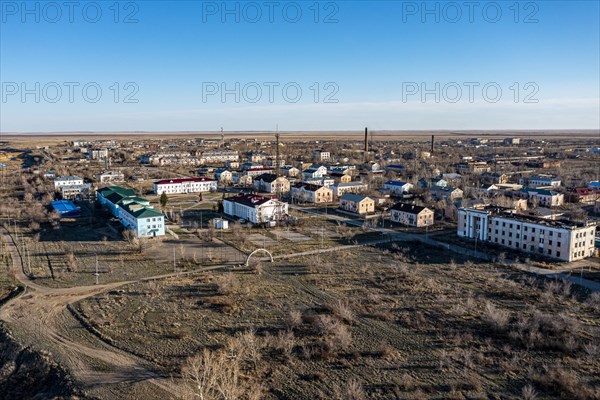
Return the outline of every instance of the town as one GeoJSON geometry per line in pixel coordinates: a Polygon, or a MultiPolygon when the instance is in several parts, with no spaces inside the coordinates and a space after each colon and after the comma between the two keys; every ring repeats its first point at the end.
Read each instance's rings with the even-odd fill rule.
{"type": "MultiPolygon", "coordinates": [[[[594,134],[556,137],[504,133],[391,135],[366,128],[341,138],[331,135],[302,140],[289,133],[267,132],[248,135],[223,132],[203,135],[85,137],[53,136],[5,138],[0,153],[2,188],[2,259],[12,273],[1,286],[6,300],[23,299],[24,282],[41,292],[35,307],[18,302],[2,309],[3,320],[44,343],[46,351],[58,352],[37,328],[24,320],[23,313],[32,312],[47,323],[52,336],[77,344],[95,337],[138,369],[123,374],[153,381],[164,380],[155,368],[180,369],[179,354],[193,355],[206,340],[224,344],[225,332],[202,340],[204,327],[230,323],[249,328],[233,338],[232,346],[248,347],[236,368],[293,359],[309,371],[311,363],[362,364],[370,351],[385,364],[400,365],[402,346],[398,331],[378,338],[375,349],[363,344],[362,322],[388,329],[398,323],[411,331],[429,325],[432,311],[440,306],[455,319],[480,314],[486,328],[496,336],[521,335],[511,341],[520,355],[539,345],[521,328],[509,332],[510,315],[484,299],[492,291],[539,292],[530,306],[543,302],[545,308],[567,301],[596,313],[600,306],[600,263],[596,227],[600,217],[599,149],[594,134]],[[430,307],[408,314],[398,311],[398,302],[416,292],[431,292],[430,307]],[[60,321],[83,325],[87,333],[66,333],[60,321]],[[462,300],[457,304],[444,306],[455,284],[462,300]],[[282,328],[263,327],[257,318],[286,326],[282,328]],[[306,289],[311,300],[298,294],[306,289]]],[[[597,368],[597,329],[586,340],[570,328],[539,326],[534,333],[554,335],[552,345],[561,352],[590,354],[590,368],[597,368]]],[[[341,385],[335,394],[317,394],[327,371],[292,381],[273,376],[273,385],[292,394],[302,380],[309,381],[315,396],[353,398],[341,385]]],[[[465,357],[473,357],[460,342],[451,353],[428,358],[432,368],[464,368],[465,357]]],[[[397,393],[435,390],[405,372],[395,377],[397,393]]],[[[467,384],[452,383],[454,393],[479,393],[487,385],[469,371],[467,384]]],[[[266,366],[257,367],[237,390],[265,392],[255,383],[265,378],[266,366]]],[[[591,398],[599,393],[584,385],[558,390],[578,398],[591,398]]],[[[552,370],[545,376],[527,378],[550,391],[558,372],[552,370]]],[[[206,358],[195,358],[183,367],[181,380],[189,377],[206,358]]],[[[93,352],[98,362],[123,366],[122,362],[93,352]]],[[[170,394],[182,385],[169,382],[155,386],[170,394]]],[[[95,362],[86,362],[87,373],[103,367],[95,362]]],[[[140,383],[134,398],[152,390],[140,383]]],[[[365,391],[362,385],[350,380],[354,392],[365,391]]],[[[551,318],[537,310],[527,318],[551,318]]],[[[372,389],[383,399],[388,389],[372,389]]],[[[531,301],[522,299],[515,311],[531,301]]],[[[534,390],[528,384],[516,391],[534,390]]]]}

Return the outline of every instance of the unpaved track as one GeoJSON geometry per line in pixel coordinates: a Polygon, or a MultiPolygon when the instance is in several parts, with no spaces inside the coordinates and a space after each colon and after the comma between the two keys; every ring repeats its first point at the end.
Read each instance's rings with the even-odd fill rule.
{"type": "MultiPolygon", "coordinates": [[[[149,362],[110,346],[98,339],[91,345],[74,342],[63,333],[63,329],[58,322],[58,316],[66,310],[67,305],[136,281],[126,281],[102,285],[55,289],[41,286],[30,280],[24,273],[21,259],[12,239],[3,226],[2,233],[9,245],[12,259],[12,268],[16,277],[26,288],[26,293],[10,301],[0,309],[0,318],[22,335],[22,339],[38,350],[50,350],[69,371],[75,380],[84,387],[101,386],[99,387],[127,382],[147,381],[160,387],[176,397],[177,391],[170,380],[159,375],[149,362]],[[93,365],[99,362],[108,366],[100,370],[93,365]]],[[[169,274],[164,276],[141,279],[137,281],[161,278],[174,275],[169,274]]]]}

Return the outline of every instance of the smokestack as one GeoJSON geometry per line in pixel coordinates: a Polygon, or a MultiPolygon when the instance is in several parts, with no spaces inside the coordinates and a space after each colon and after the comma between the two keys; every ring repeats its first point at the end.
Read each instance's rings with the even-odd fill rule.
{"type": "Polygon", "coordinates": [[[433,135],[432,134],[431,141],[431,152],[433,155],[434,147],[434,140],[435,136],[433,135]]]}
{"type": "Polygon", "coordinates": [[[364,162],[368,161],[367,160],[367,155],[369,150],[368,133],[368,129],[369,128],[365,127],[364,146],[364,162]]]}

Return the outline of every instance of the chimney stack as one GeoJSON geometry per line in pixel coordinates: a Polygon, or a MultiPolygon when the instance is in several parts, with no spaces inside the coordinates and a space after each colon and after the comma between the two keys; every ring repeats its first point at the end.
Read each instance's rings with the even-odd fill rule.
{"type": "Polygon", "coordinates": [[[367,160],[368,153],[369,149],[368,134],[368,129],[369,128],[365,127],[364,146],[364,162],[368,161],[367,160]]]}
{"type": "Polygon", "coordinates": [[[431,141],[431,152],[433,155],[434,147],[434,140],[435,136],[433,135],[432,134],[431,141]]]}

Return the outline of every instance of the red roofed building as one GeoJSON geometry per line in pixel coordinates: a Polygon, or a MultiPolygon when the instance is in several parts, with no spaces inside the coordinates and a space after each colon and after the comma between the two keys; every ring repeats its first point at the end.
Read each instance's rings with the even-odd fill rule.
{"type": "Polygon", "coordinates": [[[154,193],[159,195],[163,193],[170,194],[195,193],[208,192],[217,190],[217,181],[209,178],[180,178],[178,179],[171,179],[161,180],[154,183],[154,193]]]}

